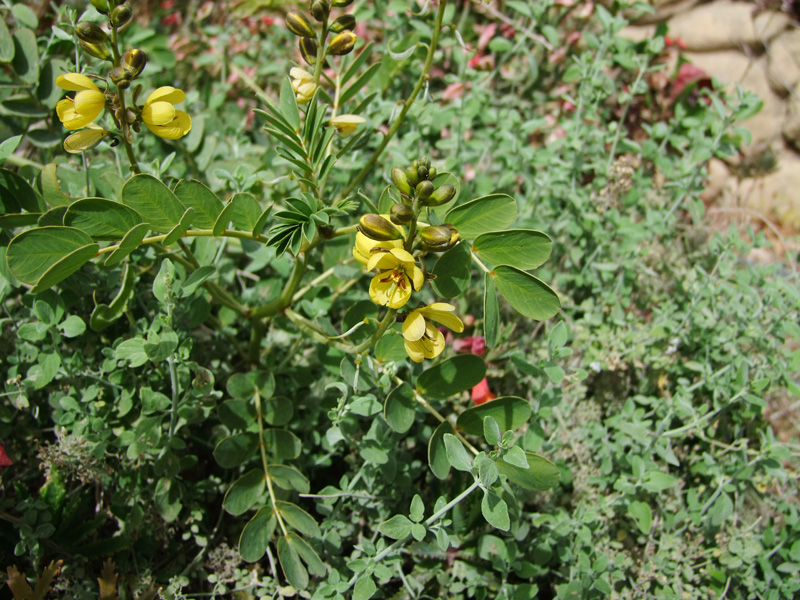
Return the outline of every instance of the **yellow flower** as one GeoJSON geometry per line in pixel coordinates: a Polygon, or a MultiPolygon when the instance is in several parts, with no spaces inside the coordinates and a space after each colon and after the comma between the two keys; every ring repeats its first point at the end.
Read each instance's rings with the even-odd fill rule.
{"type": "Polygon", "coordinates": [[[426,358],[433,358],[442,353],[445,345],[445,340],[444,336],[431,321],[439,323],[456,332],[462,332],[464,327],[462,322],[456,315],[451,314],[456,308],[446,303],[435,303],[423,308],[414,310],[406,317],[402,327],[402,333],[407,354],[415,362],[421,362],[426,358]]]}
{"type": "Polygon", "coordinates": [[[70,73],[59,76],[56,81],[57,85],[65,90],[78,92],[74,98],[66,98],[57,103],[56,108],[58,116],[65,128],[72,130],[83,128],[99,117],[105,106],[105,95],[87,76],[77,73],[70,73]]]}
{"type": "Polygon", "coordinates": [[[380,252],[387,252],[392,248],[402,248],[404,241],[402,240],[378,241],[371,239],[361,232],[357,232],[353,249],[353,255],[356,260],[365,266],[368,264],[371,257],[380,252]]]}
{"type": "Polygon", "coordinates": [[[65,139],[64,144],[64,148],[67,152],[75,154],[91,149],[110,133],[104,129],[94,124],[89,124],[87,128],[72,134],[65,139]]]}
{"type": "Polygon", "coordinates": [[[297,103],[303,105],[308,103],[312,98],[317,88],[313,81],[313,75],[302,69],[294,67],[290,70],[291,84],[296,95],[297,103]]]}
{"type": "Polygon", "coordinates": [[[369,290],[370,298],[377,304],[395,309],[399,308],[406,304],[410,298],[412,291],[419,290],[424,283],[424,274],[416,265],[414,257],[408,252],[401,248],[392,248],[387,252],[380,252],[372,256],[367,263],[367,270],[377,269],[381,271],[372,279],[369,290]]]}
{"type": "Polygon", "coordinates": [[[366,122],[364,118],[356,115],[342,115],[334,117],[330,121],[330,125],[336,129],[337,133],[343,136],[347,136],[353,133],[359,125],[366,122]]]}
{"type": "Polygon", "coordinates": [[[165,86],[157,89],[148,97],[142,110],[141,116],[144,123],[154,134],[166,139],[174,140],[184,136],[191,130],[191,118],[187,113],[175,109],[174,105],[185,100],[185,95],[183,91],[169,86],[165,86]]]}

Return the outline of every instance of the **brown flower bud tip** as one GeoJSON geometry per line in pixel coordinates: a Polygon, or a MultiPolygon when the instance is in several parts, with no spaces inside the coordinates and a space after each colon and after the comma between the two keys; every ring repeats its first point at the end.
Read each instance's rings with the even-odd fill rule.
{"type": "Polygon", "coordinates": [[[456,193],[456,190],[454,186],[449,184],[439,186],[427,199],[427,206],[438,206],[446,203],[453,199],[456,193]]]}
{"type": "Polygon", "coordinates": [[[143,51],[136,49],[130,49],[125,52],[121,58],[121,66],[130,71],[133,80],[135,79],[141,74],[145,67],[147,62],[147,56],[143,51]]]}
{"type": "Polygon", "coordinates": [[[133,12],[130,2],[125,2],[112,10],[109,16],[111,22],[114,27],[119,28],[123,27],[128,24],[131,20],[133,12]]]}
{"type": "Polygon", "coordinates": [[[393,223],[377,214],[369,213],[362,216],[359,221],[358,230],[371,239],[378,241],[387,241],[401,239],[403,238],[403,234],[393,223]]]}
{"type": "Polygon", "coordinates": [[[296,12],[289,12],[286,17],[285,20],[288,30],[298,37],[313,38],[315,37],[315,32],[308,19],[300,13],[296,12]]]}
{"type": "Polygon", "coordinates": [[[393,167],[391,173],[392,181],[398,189],[400,193],[406,195],[410,195],[411,191],[411,186],[410,186],[404,170],[399,167],[393,167]]]}
{"type": "Polygon", "coordinates": [[[79,43],[83,50],[89,55],[102,60],[109,60],[111,56],[110,49],[104,44],[96,44],[83,41],[79,39],[79,43]]]}
{"type": "Polygon", "coordinates": [[[327,53],[331,55],[339,56],[348,54],[352,51],[357,40],[357,36],[352,32],[348,30],[345,30],[335,36],[328,45],[327,53]]]}
{"type": "Polygon", "coordinates": [[[356,20],[353,14],[345,14],[335,19],[331,24],[329,28],[333,33],[339,33],[345,30],[354,31],[356,24],[356,20]]]}
{"type": "Polygon", "coordinates": [[[330,13],[330,4],[328,0],[314,0],[311,5],[311,12],[313,17],[319,22],[323,22],[327,20],[330,13]]]}
{"type": "Polygon", "coordinates": [[[417,197],[424,201],[428,200],[434,191],[434,186],[432,182],[426,180],[422,180],[416,185],[415,190],[417,197]]]}
{"type": "Polygon", "coordinates": [[[75,32],[79,39],[82,41],[95,44],[104,44],[108,38],[108,34],[104,31],[100,25],[90,22],[81,22],[76,25],[75,32]]]}
{"type": "Polygon", "coordinates": [[[451,230],[444,226],[428,226],[420,230],[419,235],[424,247],[429,250],[436,252],[444,251],[452,247],[451,240],[451,230]]]}
{"type": "Polygon", "coordinates": [[[318,46],[314,39],[305,37],[301,37],[299,41],[300,52],[307,64],[312,65],[316,62],[318,46]]]}
{"type": "Polygon", "coordinates": [[[400,225],[407,225],[414,219],[414,213],[411,207],[402,203],[395,203],[390,210],[390,218],[393,223],[400,225]]]}

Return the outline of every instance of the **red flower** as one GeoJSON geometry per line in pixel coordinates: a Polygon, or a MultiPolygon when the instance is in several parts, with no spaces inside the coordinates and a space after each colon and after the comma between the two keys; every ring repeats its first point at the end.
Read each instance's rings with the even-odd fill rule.
{"type": "Polygon", "coordinates": [[[13,461],[9,458],[1,443],[0,446],[0,467],[10,466],[13,465],[13,461]]]}
{"type": "Polygon", "coordinates": [[[477,406],[485,403],[496,398],[496,396],[490,391],[487,379],[483,378],[479,383],[472,388],[471,397],[474,405],[477,406]]]}
{"type": "Polygon", "coordinates": [[[481,356],[485,355],[486,349],[485,339],[480,336],[476,336],[472,337],[467,337],[454,340],[453,345],[453,349],[458,353],[469,353],[481,356]]]}

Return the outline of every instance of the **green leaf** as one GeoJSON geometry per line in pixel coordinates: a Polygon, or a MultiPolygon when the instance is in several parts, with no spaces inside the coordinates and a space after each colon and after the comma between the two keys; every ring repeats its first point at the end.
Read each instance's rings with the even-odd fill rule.
{"type": "Polygon", "coordinates": [[[308,572],[301,561],[298,553],[294,546],[287,537],[281,536],[278,540],[278,557],[285,576],[290,585],[296,589],[301,590],[307,588],[309,581],[308,572]]]}
{"type": "Polygon", "coordinates": [[[438,426],[429,440],[428,451],[428,460],[432,473],[439,479],[446,479],[449,473],[450,465],[445,445],[443,439],[445,434],[452,434],[455,432],[449,422],[445,421],[438,426]]]}
{"type": "Polygon", "coordinates": [[[369,600],[374,595],[377,590],[377,588],[371,575],[367,574],[362,574],[357,579],[353,589],[353,600],[369,600]]]}
{"type": "Polygon", "coordinates": [[[292,88],[290,79],[287,76],[282,83],[280,93],[280,107],[281,113],[288,123],[296,132],[300,132],[300,119],[298,107],[296,101],[296,94],[292,88]]]}
{"type": "Polygon", "coordinates": [[[289,398],[282,396],[276,396],[265,401],[264,406],[264,418],[271,426],[280,426],[288,424],[291,420],[294,413],[294,407],[293,403],[289,398]]]}
{"type": "Polygon", "coordinates": [[[484,233],[505,230],[513,224],[517,215],[517,208],[515,200],[506,194],[490,194],[476,199],[456,207],[449,211],[446,216],[445,221],[453,225],[458,231],[462,239],[474,239],[484,233]]]}
{"type": "MultiPolygon", "coordinates": [[[[17,135],[9,138],[0,143],[0,165],[4,164],[8,157],[13,154],[18,146],[21,139],[22,139],[22,135],[17,135]]],[[[0,19],[0,28],[5,25],[0,19]]],[[[1,30],[0,32],[0,39],[1,37],[1,30]]]]}
{"type": "Polygon", "coordinates": [[[508,531],[510,527],[510,520],[506,503],[497,494],[485,488],[481,504],[481,512],[488,523],[494,527],[503,531],[508,531]]]}
{"type": "Polygon", "coordinates": [[[38,48],[35,34],[31,29],[21,28],[14,33],[13,38],[15,48],[12,63],[15,73],[23,83],[34,85],[38,80],[39,76],[39,59],[38,48]]]}
{"type": "Polygon", "coordinates": [[[410,429],[415,420],[416,402],[414,398],[414,391],[408,383],[404,382],[390,392],[386,399],[384,406],[384,417],[391,428],[398,433],[405,433],[410,429]]]}
{"type": "Polygon", "coordinates": [[[32,285],[47,277],[47,286],[42,289],[59,282],[77,270],[95,255],[99,247],[87,234],[75,228],[63,227],[44,227],[26,231],[15,237],[10,243],[7,249],[6,259],[10,271],[19,281],[32,285]]]}
{"type": "Polygon", "coordinates": [[[207,187],[200,182],[195,180],[181,180],[176,187],[174,192],[175,196],[182,205],[186,207],[190,207],[194,209],[194,217],[193,222],[198,228],[209,229],[213,228],[216,221],[223,209],[223,204],[215,194],[207,187]]]}
{"type": "Polygon", "coordinates": [[[380,525],[377,529],[385,536],[395,540],[403,539],[409,535],[413,524],[407,517],[401,514],[397,514],[392,517],[380,525]]]}
{"type": "Polygon", "coordinates": [[[264,432],[264,441],[268,450],[273,456],[283,459],[293,459],[299,456],[302,448],[302,444],[299,438],[288,430],[280,429],[269,429],[264,432]]]}
{"type": "Polygon", "coordinates": [[[640,531],[644,534],[649,534],[652,524],[652,513],[649,504],[639,501],[633,501],[628,507],[627,512],[634,520],[640,531]]]}
{"type": "Polygon", "coordinates": [[[4,19],[0,19],[0,63],[7,63],[13,61],[15,50],[14,41],[9,31],[4,19]]]}
{"type": "Polygon", "coordinates": [[[122,361],[127,361],[129,366],[134,368],[141,366],[147,362],[148,358],[144,350],[145,339],[137,337],[122,341],[115,349],[115,359],[122,361]]]}
{"type": "Polygon", "coordinates": [[[311,546],[301,537],[294,532],[290,532],[289,537],[290,541],[293,545],[300,556],[307,566],[310,573],[318,577],[324,576],[327,572],[325,565],[311,546]]]}
{"type": "Polygon", "coordinates": [[[264,493],[266,485],[264,473],[262,469],[253,469],[242,476],[234,482],[228,490],[223,501],[223,508],[230,514],[236,516],[240,515],[252,508],[264,493]]]}
{"type": "Polygon", "coordinates": [[[490,273],[485,273],[484,280],[485,287],[484,290],[484,335],[486,346],[490,348],[494,348],[498,345],[500,331],[499,308],[498,298],[494,279],[490,273]]]}
{"type": "Polygon", "coordinates": [[[531,415],[531,408],[529,402],[519,397],[508,396],[494,399],[482,405],[471,407],[459,415],[456,426],[470,435],[481,436],[484,432],[483,420],[490,416],[496,421],[501,431],[515,430],[527,423],[531,415]]]}
{"type": "Polygon", "coordinates": [[[515,459],[507,455],[497,461],[497,466],[501,474],[505,475],[513,483],[528,490],[537,491],[544,491],[550,489],[560,482],[560,473],[557,467],[550,461],[540,455],[525,451],[525,458],[528,464],[527,469],[507,461],[515,459]]]}
{"type": "Polygon", "coordinates": [[[81,230],[96,239],[105,240],[117,240],[123,238],[129,230],[142,222],[141,216],[134,210],[120,203],[102,198],[84,198],[70,204],[64,216],[64,224],[81,230]]]}
{"type": "Polygon", "coordinates": [[[424,539],[427,533],[427,529],[423,524],[419,523],[412,524],[411,533],[413,538],[420,542],[424,539]]]}
{"type": "Polygon", "coordinates": [[[416,382],[417,389],[424,395],[435,398],[444,398],[470,389],[481,381],[485,377],[486,365],[480,357],[465,353],[443,361],[421,373],[416,382]]]}
{"type": "Polygon", "coordinates": [[[277,501],[276,508],[287,523],[301,534],[309,537],[316,538],[320,537],[321,533],[318,525],[316,521],[309,513],[292,503],[281,501],[277,501]]]}
{"type": "Polygon", "coordinates": [[[392,334],[391,329],[388,335],[383,335],[374,347],[375,359],[383,363],[390,362],[396,362],[407,359],[407,355],[402,336],[398,334],[392,334]]]}
{"type": "Polygon", "coordinates": [[[483,433],[485,441],[491,446],[496,446],[500,444],[501,438],[501,430],[496,420],[490,415],[486,415],[483,419],[483,433]]]}
{"type": "Polygon", "coordinates": [[[149,223],[142,223],[135,226],[125,234],[117,248],[109,254],[108,258],[104,261],[104,266],[109,267],[117,264],[139,247],[150,229],[149,223]]]}
{"type": "Polygon", "coordinates": [[[183,283],[180,290],[180,296],[185,297],[189,296],[195,292],[197,288],[210,278],[216,275],[217,271],[215,267],[210,265],[200,267],[191,273],[183,283]]]}
{"type": "Polygon", "coordinates": [[[343,91],[339,99],[339,106],[341,106],[353,97],[366,86],[375,74],[381,69],[381,63],[374,63],[361,74],[355,82],[354,82],[343,91]]]}
{"type": "Polygon", "coordinates": [[[12,11],[16,20],[19,25],[35,30],[38,28],[39,22],[36,14],[37,13],[25,4],[17,3],[12,5],[12,11]]]}
{"type": "Polygon", "coordinates": [[[253,195],[246,193],[237,193],[231,199],[232,208],[230,218],[235,229],[248,232],[252,232],[259,220],[262,213],[261,207],[253,195]]]}
{"type": "Polygon", "coordinates": [[[166,234],[180,223],[186,208],[169,188],[153,176],[145,174],[141,174],[133,177],[124,184],[122,191],[122,202],[146,218],[150,225],[150,229],[158,233],[166,234]]]}
{"type": "Polygon", "coordinates": [[[179,281],[176,280],[174,267],[171,261],[166,257],[161,263],[158,273],[154,279],[152,287],[153,294],[160,303],[167,303],[174,297],[174,288],[179,287],[179,281]]]}
{"type": "Polygon", "coordinates": [[[245,526],[239,540],[239,551],[241,558],[247,562],[255,562],[261,559],[265,553],[271,537],[276,527],[277,521],[273,514],[271,507],[262,507],[250,521],[245,526]]]}
{"type": "Polygon", "coordinates": [[[437,260],[432,271],[436,277],[431,283],[436,293],[443,298],[453,298],[460,295],[469,288],[472,270],[472,262],[468,243],[462,242],[441,255],[437,260]]]}
{"type": "Polygon", "coordinates": [[[539,231],[531,230],[510,230],[482,234],[475,239],[472,250],[483,262],[492,265],[508,265],[523,270],[535,269],[547,261],[552,250],[552,240],[545,234],[539,231]]]}
{"type": "Polygon", "coordinates": [[[504,266],[497,266],[493,272],[496,286],[498,290],[514,309],[525,317],[537,320],[546,320],[557,314],[561,307],[559,297],[548,285],[531,275],[514,267],[504,266]]]}
{"type": "Polygon", "coordinates": [[[475,460],[475,464],[477,468],[480,481],[483,487],[487,488],[492,487],[499,477],[499,470],[495,461],[487,457],[484,453],[480,453],[475,460]]]}
{"type": "Polygon", "coordinates": [[[256,385],[253,379],[246,374],[242,373],[235,373],[229,377],[226,383],[226,390],[233,398],[247,400],[252,399],[256,392],[256,385]]]}
{"type": "Polygon", "coordinates": [[[452,434],[446,433],[442,436],[445,447],[448,460],[451,466],[457,470],[468,472],[472,471],[472,461],[461,442],[452,434]]]}
{"type": "Polygon", "coordinates": [[[648,492],[658,493],[672,486],[676,483],[677,479],[675,476],[659,471],[646,471],[642,477],[642,485],[648,492]]]}
{"type": "Polygon", "coordinates": [[[410,519],[415,522],[419,522],[423,520],[424,514],[424,504],[422,499],[419,494],[415,494],[410,505],[409,516],[410,519]]]}
{"type": "Polygon", "coordinates": [[[295,491],[302,493],[308,493],[310,490],[310,484],[307,478],[295,468],[287,465],[268,465],[268,472],[274,483],[279,487],[286,490],[295,491]]]}
{"type": "Polygon", "coordinates": [[[122,270],[122,284],[119,291],[110,304],[97,304],[94,308],[89,324],[93,331],[102,331],[122,316],[125,312],[125,308],[133,295],[133,285],[136,281],[136,277],[135,270],[130,268],[130,265],[126,264],[122,270]]]}
{"type": "Polygon", "coordinates": [[[76,315],[71,315],[57,326],[58,328],[65,337],[70,338],[78,337],[84,333],[86,329],[86,324],[83,319],[76,315]]]}
{"type": "Polygon", "coordinates": [[[169,231],[161,243],[165,246],[170,246],[179,240],[186,232],[194,220],[194,209],[190,207],[185,210],[185,211],[181,217],[179,222],[169,231]]]}
{"type": "Polygon", "coordinates": [[[258,440],[257,436],[251,433],[240,433],[224,438],[218,443],[213,452],[215,458],[218,464],[224,468],[234,468],[239,466],[256,456],[258,445],[258,440]]]}
{"type": "Polygon", "coordinates": [[[23,210],[30,213],[41,213],[45,211],[47,207],[39,193],[24,179],[19,175],[6,169],[0,169],[0,211],[7,213],[17,213],[23,210]]]}

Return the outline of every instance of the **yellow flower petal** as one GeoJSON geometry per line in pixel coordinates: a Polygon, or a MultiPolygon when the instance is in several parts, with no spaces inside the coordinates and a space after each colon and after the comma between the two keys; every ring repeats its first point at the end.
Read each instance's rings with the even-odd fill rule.
{"type": "Polygon", "coordinates": [[[442,333],[431,324],[427,322],[424,336],[417,341],[404,340],[404,345],[407,353],[414,362],[421,362],[426,358],[434,358],[442,353],[445,346],[445,339],[442,333]]]}
{"type": "Polygon", "coordinates": [[[412,267],[411,280],[415,291],[419,291],[423,287],[424,283],[424,274],[421,269],[414,264],[412,267]]]}
{"type": "Polygon", "coordinates": [[[356,115],[340,115],[330,120],[330,125],[335,128],[340,135],[345,136],[352,134],[357,128],[361,124],[366,122],[364,118],[356,115]]]}
{"type": "Polygon", "coordinates": [[[424,344],[421,342],[409,342],[408,340],[404,340],[404,344],[406,352],[411,360],[415,362],[420,363],[424,361],[425,357],[424,348],[424,344]]]}
{"type": "Polygon", "coordinates": [[[169,123],[164,125],[150,125],[145,122],[145,124],[152,132],[160,137],[167,139],[174,140],[178,139],[188,134],[191,129],[191,117],[186,113],[182,111],[176,111],[174,120],[169,123]]]}
{"type": "Polygon", "coordinates": [[[303,81],[309,81],[313,82],[313,75],[307,71],[303,69],[296,67],[292,67],[289,74],[292,79],[303,81]]]}
{"type": "Polygon", "coordinates": [[[98,87],[94,84],[90,78],[85,75],[77,73],[67,73],[69,74],[60,75],[56,80],[56,84],[63,89],[70,91],[75,91],[79,92],[84,90],[99,91],[98,87]]]}
{"type": "Polygon", "coordinates": [[[66,129],[71,130],[80,129],[90,124],[95,118],[83,115],[75,111],[73,99],[65,99],[58,102],[56,108],[59,118],[66,129]]]}
{"type": "Polygon", "coordinates": [[[408,314],[402,326],[402,334],[406,341],[417,341],[425,334],[426,328],[426,322],[424,317],[419,310],[415,310],[408,314]]]}
{"type": "Polygon", "coordinates": [[[103,93],[98,90],[85,90],[77,93],[74,99],[74,109],[80,114],[91,118],[92,121],[98,117],[105,107],[105,97],[103,93]]]}
{"type": "Polygon", "coordinates": [[[162,101],[159,101],[145,104],[142,110],[142,119],[148,127],[153,126],[161,126],[172,122],[176,115],[176,110],[172,103],[162,101]]]}
{"type": "Polygon", "coordinates": [[[176,104],[185,101],[185,94],[182,90],[174,88],[170,86],[163,86],[152,92],[145,102],[146,105],[156,102],[167,102],[171,104],[176,104]]]}
{"type": "Polygon", "coordinates": [[[392,271],[384,271],[373,277],[369,290],[370,298],[377,304],[391,308],[397,309],[405,305],[410,298],[412,291],[406,277],[403,286],[392,278],[392,271]]]}
{"type": "Polygon", "coordinates": [[[403,240],[380,241],[373,240],[362,233],[358,232],[355,239],[355,245],[353,249],[353,255],[360,263],[366,266],[371,258],[377,254],[379,249],[384,252],[388,252],[390,248],[400,248],[403,244],[403,240]]]}
{"type": "Polygon", "coordinates": [[[90,149],[97,145],[101,140],[109,134],[109,132],[97,126],[90,125],[90,127],[69,135],[64,142],[64,149],[69,153],[76,154],[90,149]]]}
{"type": "Polygon", "coordinates": [[[456,309],[452,305],[445,303],[435,303],[419,310],[426,319],[437,322],[451,330],[458,333],[462,332],[464,328],[463,323],[455,314],[450,314],[456,309]]]}

